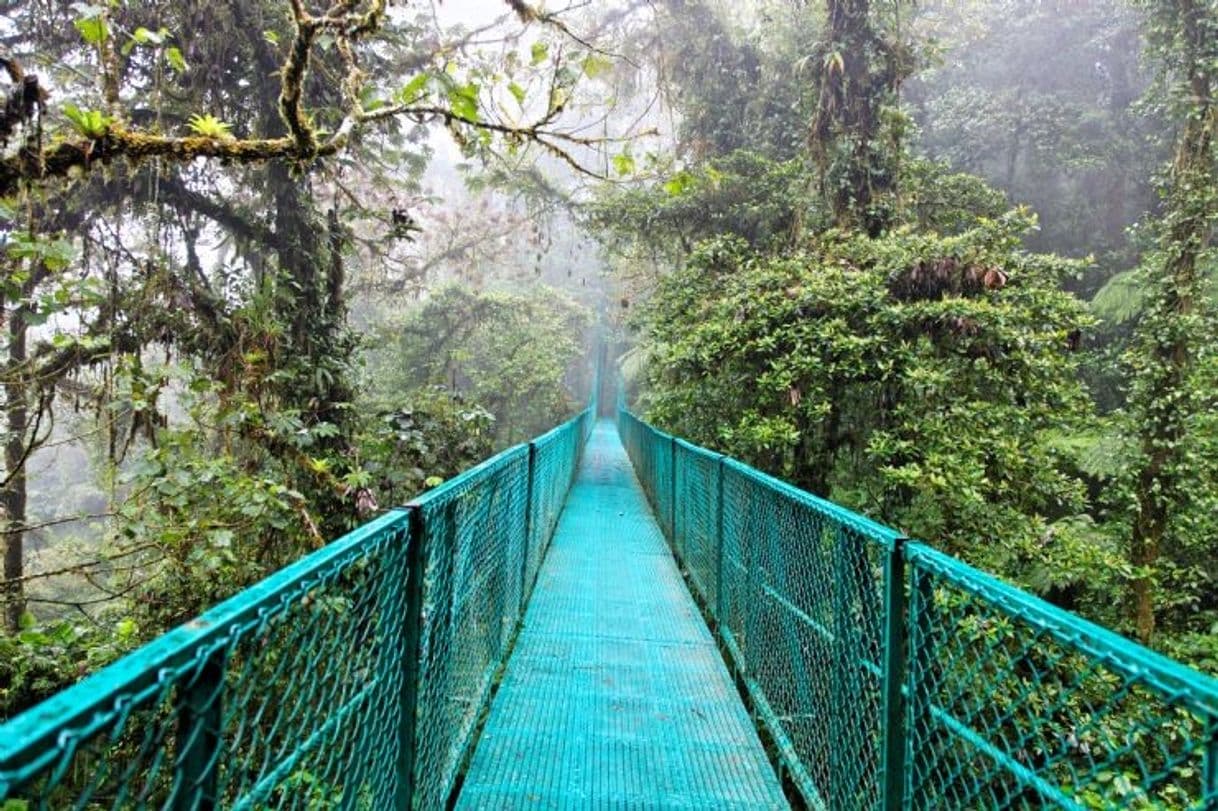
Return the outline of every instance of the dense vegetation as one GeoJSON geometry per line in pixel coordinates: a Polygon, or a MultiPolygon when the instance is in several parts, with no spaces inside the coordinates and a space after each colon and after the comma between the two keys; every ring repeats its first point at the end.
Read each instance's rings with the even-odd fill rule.
{"type": "Polygon", "coordinates": [[[693,32],[683,3],[666,3],[658,41],[676,64],[713,50],[755,89],[750,103],[738,103],[739,84],[707,71],[673,72],[667,79],[680,119],[679,169],[654,184],[605,195],[590,211],[641,305],[631,310],[639,341],[626,367],[644,411],[664,427],[742,458],[943,547],[1062,605],[1209,669],[1218,669],[1218,589],[1214,420],[1214,231],[1218,183],[1214,109],[1218,11],[1212,3],[914,4],[827,0],[823,13],[778,16],[780,4],[766,5],[753,24],[733,24],[725,6],[693,32]]]}
{"type": "Polygon", "coordinates": [[[545,236],[525,215],[545,208],[535,190],[516,183],[506,205],[465,189],[452,166],[462,160],[486,167],[470,181],[491,182],[508,167],[535,165],[540,155],[577,161],[599,141],[574,134],[562,111],[601,64],[586,47],[570,48],[561,23],[508,4],[472,26],[380,2],[341,3],[331,8],[270,0],[264,2],[0,3],[0,57],[7,72],[0,132],[0,264],[4,274],[3,402],[5,425],[3,631],[0,635],[0,719],[314,549],[388,505],[398,504],[573,410],[583,397],[587,307],[545,285],[556,277],[529,264],[545,236]],[[425,173],[433,153],[454,144],[446,173],[425,173]],[[477,247],[498,240],[499,267],[478,258],[477,247]]]}
{"type": "Polygon", "coordinates": [[[1211,0],[926,3],[670,0],[548,13],[512,0],[445,25],[430,10],[369,0],[321,5],[280,0],[54,3],[1,0],[0,267],[3,271],[4,631],[0,636],[0,719],[307,552],[373,514],[570,415],[590,383],[586,350],[599,321],[615,321],[630,348],[622,364],[630,397],[656,423],[853,507],[1200,667],[1218,671],[1218,370],[1213,237],[1218,215],[1218,10],[1211,0]],[[601,240],[607,268],[589,251],[588,237],[601,240]]]}

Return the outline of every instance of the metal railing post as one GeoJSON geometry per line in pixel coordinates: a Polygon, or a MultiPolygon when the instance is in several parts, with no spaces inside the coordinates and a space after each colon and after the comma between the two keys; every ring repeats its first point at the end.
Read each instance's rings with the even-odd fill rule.
{"type": "Polygon", "coordinates": [[[882,698],[882,804],[885,811],[896,811],[904,807],[906,750],[905,705],[903,691],[905,682],[906,614],[906,602],[904,546],[907,539],[897,538],[886,552],[883,569],[884,609],[883,618],[884,648],[882,698]]]}
{"type": "Polygon", "coordinates": [[[395,811],[411,811],[414,800],[416,771],[418,706],[423,615],[422,611],[427,547],[426,529],[421,510],[412,505],[403,508],[408,511],[409,520],[406,612],[402,620],[405,626],[400,654],[401,689],[399,698],[397,779],[394,806],[395,811]]]}
{"type": "Polygon", "coordinates": [[[219,806],[219,764],[223,718],[224,667],[226,659],[226,650],[222,647],[208,655],[193,680],[185,686],[179,699],[178,740],[182,748],[177,763],[172,807],[177,811],[211,811],[219,806]]]}
{"type": "Polygon", "coordinates": [[[724,469],[725,465],[724,456],[719,456],[716,465],[717,474],[716,490],[717,494],[716,505],[716,523],[715,528],[716,550],[715,590],[716,598],[714,608],[716,624],[721,633],[721,628],[724,622],[725,610],[724,583],[724,469]]]}
{"type": "Polygon", "coordinates": [[[920,788],[917,763],[913,759],[912,751],[921,730],[924,735],[931,727],[929,685],[925,684],[934,654],[928,637],[934,610],[934,587],[930,576],[924,574],[918,577],[916,560],[910,573],[910,590],[906,628],[907,639],[905,663],[905,699],[907,703],[904,728],[904,762],[903,799],[906,804],[913,802],[920,788]]]}
{"type": "Polygon", "coordinates": [[[1209,716],[1206,720],[1209,726],[1204,765],[1204,778],[1202,799],[1204,808],[1212,807],[1207,803],[1218,803],[1218,716],[1209,716]]]}
{"type": "Polygon", "coordinates": [[[672,548],[677,549],[677,440],[676,436],[669,436],[669,536],[672,540],[672,548]]]}
{"type": "Polygon", "coordinates": [[[758,654],[756,626],[757,612],[761,604],[758,539],[763,529],[757,526],[755,495],[756,483],[751,481],[749,485],[751,490],[748,507],[746,513],[749,517],[749,526],[741,536],[745,584],[740,607],[742,633],[736,641],[740,653],[741,663],[740,670],[746,681],[756,672],[754,657],[758,654]]]}
{"type": "MultiPolygon", "coordinates": [[[[525,528],[524,549],[522,550],[520,604],[518,616],[523,616],[527,603],[532,584],[528,582],[528,568],[530,548],[533,544],[533,524],[536,519],[533,508],[533,498],[535,483],[536,446],[532,441],[528,445],[526,494],[525,507],[525,528]]],[[[540,540],[536,544],[540,555],[540,550],[543,545],[540,540]]]]}

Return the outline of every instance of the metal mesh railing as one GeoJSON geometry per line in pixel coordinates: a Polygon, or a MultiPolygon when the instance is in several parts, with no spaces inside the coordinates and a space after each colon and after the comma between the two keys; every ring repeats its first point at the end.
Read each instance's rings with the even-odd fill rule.
{"type": "Polygon", "coordinates": [[[624,410],[619,415],[619,431],[645,490],[774,747],[781,765],[809,806],[836,809],[859,808],[1135,808],[1218,809],[1218,683],[880,525],[740,464],[657,431],[624,410]]]}
{"type": "Polygon", "coordinates": [[[369,809],[444,809],[472,744],[473,735],[522,613],[534,577],[596,414],[592,408],[535,442],[512,448],[261,582],[0,727],[0,807],[6,809],[369,809]]]}
{"type": "MultiPolygon", "coordinates": [[[[526,590],[531,590],[543,560],[576,471],[570,460],[579,458],[580,451],[587,440],[589,431],[576,432],[565,430],[565,425],[542,436],[532,442],[532,464],[535,472],[530,498],[532,525],[524,582],[526,590]]],[[[589,427],[595,423],[591,418],[586,421],[589,427]]]]}
{"type": "Polygon", "coordinates": [[[351,797],[351,807],[392,807],[400,748],[398,696],[402,690],[407,584],[413,575],[407,564],[415,539],[405,513],[392,513],[369,524],[0,727],[0,799],[24,799],[32,809],[115,808],[309,807],[312,798],[351,797]]]}
{"type": "Polygon", "coordinates": [[[1218,808],[1218,690],[1212,680],[1023,593],[927,547],[911,544],[906,554],[911,579],[909,684],[910,740],[910,797],[918,807],[973,807],[1218,808]]]}

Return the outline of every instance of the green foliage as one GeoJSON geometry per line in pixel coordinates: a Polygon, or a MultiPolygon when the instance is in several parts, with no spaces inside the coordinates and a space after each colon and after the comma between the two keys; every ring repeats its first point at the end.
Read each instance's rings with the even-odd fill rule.
{"type": "Polygon", "coordinates": [[[909,4],[893,2],[891,12],[872,7],[868,0],[826,0],[827,26],[815,52],[824,56],[814,61],[818,94],[815,112],[811,118],[809,146],[823,200],[838,228],[858,228],[876,237],[893,223],[899,170],[908,122],[899,105],[899,89],[916,64],[899,20],[909,4]]]}
{"type": "Polygon", "coordinates": [[[84,41],[89,45],[100,47],[109,39],[110,33],[106,15],[106,7],[99,5],[93,5],[77,4],[81,15],[72,22],[84,41]]]}
{"type": "MultiPolygon", "coordinates": [[[[676,262],[699,241],[726,233],[735,234],[760,251],[775,251],[797,243],[802,233],[828,228],[828,219],[818,198],[811,191],[816,181],[807,163],[800,160],[777,161],[757,152],[740,150],[678,172],[655,185],[607,193],[590,205],[585,215],[591,226],[605,231],[603,238],[621,253],[658,254],[676,262]]],[[[977,226],[980,219],[996,220],[1010,208],[1004,195],[974,176],[953,172],[946,164],[910,158],[902,162],[900,205],[894,205],[895,223],[945,235],[957,234],[977,226]]]]}
{"type": "Polygon", "coordinates": [[[223,140],[232,138],[231,125],[216,118],[211,113],[200,115],[192,115],[188,123],[190,129],[195,135],[223,140]]]}
{"type": "Polygon", "coordinates": [[[476,122],[480,120],[479,113],[479,86],[475,81],[467,84],[451,86],[446,94],[453,113],[457,116],[469,122],[476,122]]]}
{"type": "Polygon", "coordinates": [[[1028,236],[1031,247],[1072,256],[1095,254],[1102,260],[1076,288],[1089,293],[1110,275],[1137,261],[1125,229],[1156,204],[1149,177],[1165,152],[1160,136],[1168,127],[1161,115],[1139,116],[1136,101],[1149,80],[1141,62],[1136,8],[1120,0],[1102,0],[1093,3],[1060,5],[1016,3],[936,4],[923,7],[919,25],[930,35],[928,68],[910,83],[905,99],[921,129],[917,147],[961,171],[977,174],[1041,215],[1042,230],[1028,236]]]}
{"type": "MultiPolygon", "coordinates": [[[[75,246],[70,240],[59,238],[52,238],[23,231],[16,231],[9,234],[5,248],[8,256],[14,260],[32,260],[37,263],[43,264],[52,271],[61,271],[67,268],[78,255],[75,246]]],[[[16,270],[13,275],[19,277],[11,280],[19,285],[26,279],[20,277],[29,275],[21,270],[16,270]]],[[[19,292],[15,290],[10,299],[17,298],[19,292]]]]}
{"type": "Polygon", "coordinates": [[[604,229],[619,251],[660,252],[675,259],[699,241],[726,232],[737,234],[757,248],[771,248],[790,242],[812,203],[808,193],[808,178],[801,161],[776,161],[756,152],[740,150],[681,171],[653,186],[609,193],[596,201],[585,214],[593,228],[604,229]]]}
{"type": "Polygon", "coordinates": [[[411,391],[406,405],[378,414],[364,425],[359,435],[360,469],[367,474],[369,480],[360,485],[373,487],[380,501],[385,504],[400,504],[490,456],[493,451],[494,417],[490,412],[441,386],[430,386],[411,391]]]}
{"type": "Polygon", "coordinates": [[[134,621],[126,618],[113,623],[76,622],[61,620],[40,624],[28,614],[28,621],[18,633],[11,635],[0,634],[0,721],[6,720],[25,708],[69,685],[82,676],[113,661],[133,649],[142,638],[134,621]]]}
{"type": "Polygon", "coordinates": [[[898,220],[923,230],[946,235],[958,234],[976,226],[979,219],[997,220],[1011,207],[1006,195],[977,176],[953,171],[945,162],[908,159],[902,162],[900,184],[902,192],[897,214],[898,220]]]}
{"type": "Polygon", "coordinates": [[[82,110],[71,104],[63,106],[63,112],[79,133],[91,138],[99,138],[105,135],[114,122],[113,118],[95,110],[82,110]]]}
{"type": "Polygon", "coordinates": [[[1125,271],[1110,278],[1091,300],[1090,305],[1095,314],[1109,323],[1120,324],[1133,320],[1143,312],[1146,304],[1146,291],[1139,275],[1133,271],[1125,271]]]}
{"type": "Polygon", "coordinates": [[[156,445],[145,450],[123,475],[132,496],[122,505],[118,541],[124,548],[152,547],[164,555],[159,565],[152,568],[134,603],[139,624],[154,632],[181,623],[326,541],[310,512],[314,507],[297,487],[305,477],[302,462],[325,429],[309,429],[291,412],[266,412],[255,403],[241,399],[217,403],[206,380],[198,380],[190,409],[190,421],[177,428],[160,431],[156,445]],[[273,439],[301,449],[295,455],[285,449],[278,457],[234,442],[237,438],[260,436],[264,445],[280,446],[273,439]]]}
{"type": "Polygon", "coordinates": [[[650,28],[641,46],[653,60],[658,46],[664,62],[679,67],[662,78],[662,87],[681,112],[678,153],[690,161],[707,160],[741,150],[757,151],[781,162],[800,156],[805,148],[807,124],[813,100],[813,84],[802,62],[816,33],[818,14],[802,12],[788,15],[782,24],[760,26],[751,32],[736,24],[741,16],[738,4],[722,2],[667,2],[659,4],[656,22],[659,36],[650,28]]]}
{"type": "Polygon", "coordinates": [[[1078,360],[1070,351],[1069,333],[1090,323],[1080,303],[1057,289],[1062,277],[1077,271],[1073,262],[1022,252],[1017,245],[1030,220],[1016,212],[950,237],[902,232],[879,240],[830,233],[803,250],[776,256],[758,255],[737,239],[713,240],[699,247],[685,268],[664,279],[643,317],[647,351],[652,360],[648,414],[673,431],[719,448],[931,540],[982,565],[1048,588],[1055,577],[1084,581],[1090,568],[1111,558],[1109,546],[1091,547],[1092,527],[1073,519],[1086,508],[1082,483],[1069,475],[1051,436],[1077,429],[1089,416],[1088,400],[1074,378],[1078,360]],[[1060,574],[1036,575],[1047,567],[1060,574]]]}
{"type": "Polygon", "coordinates": [[[1124,505],[1129,527],[1129,557],[1137,570],[1130,589],[1134,629],[1143,643],[1152,641],[1162,615],[1178,613],[1182,607],[1211,616],[1218,606],[1214,596],[1214,496],[1218,482],[1218,445],[1213,439],[1214,392],[1218,377],[1212,351],[1218,335],[1218,314],[1207,296],[1206,270],[1215,262],[1209,246],[1218,228],[1218,151],[1214,150],[1218,126],[1218,9],[1211,4],[1146,3],[1146,30],[1150,51],[1160,67],[1156,101],[1180,123],[1172,162],[1159,181],[1163,201],[1156,245],[1143,259],[1139,274],[1147,298],[1132,348],[1124,357],[1129,371],[1129,434],[1138,437],[1138,453],[1128,470],[1127,485],[1132,496],[1124,505]]]}
{"type": "Polygon", "coordinates": [[[499,446],[525,440],[569,417],[577,408],[567,383],[583,354],[582,336],[589,323],[588,313],[567,296],[542,286],[523,293],[477,292],[453,285],[440,289],[400,324],[388,326],[384,348],[374,356],[371,382],[383,401],[436,384],[467,396],[494,414],[493,437],[499,446]]]}

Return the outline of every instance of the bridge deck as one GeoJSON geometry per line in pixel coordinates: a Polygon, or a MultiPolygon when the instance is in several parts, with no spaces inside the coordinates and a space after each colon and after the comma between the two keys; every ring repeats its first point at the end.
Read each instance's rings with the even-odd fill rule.
{"type": "Polygon", "coordinates": [[[552,808],[747,809],[788,808],[776,778],[712,638],[675,565],[611,422],[602,420],[595,429],[538,580],[521,632],[459,798],[457,809],[552,808]]]}

